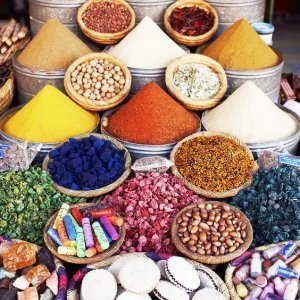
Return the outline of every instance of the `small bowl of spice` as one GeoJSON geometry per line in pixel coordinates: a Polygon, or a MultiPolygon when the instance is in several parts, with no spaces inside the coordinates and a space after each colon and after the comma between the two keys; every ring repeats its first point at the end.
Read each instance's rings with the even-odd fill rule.
{"type": "Polygon", "coordinates": [[[64,82],[65,88],[70,98],[85,109],[95,111],[102,111],[110,109],[121,103],[128,96],[131,86],[131,74],[127,67],[120,61],[114,57],[104,53],[90,53],[76,60],[68,69],[65,75],[64,82]]]}
{"type": "Polygon", "coordinates": [[[107,45],[116,43],[123,38],[126,34],[132,30],[135,24],[135,13],[132,7],[124,0],[90,0],[83,4],[78,10],[77,19],[79,25],[84,34],[93,41],[97,43],[107,45]]]}
{"type": "Polygon", "coordinates": [[[222,66],[214,60],[206,56],[198,54],[186,54],[172,61],[167,67],[165,79],[167,87],[171,95],[187,108],[195,111],[208,109],[217,105],[221,100],[227,89],[227,80],[225,72],[222,66]]]}
{"type": "Polygon", "coordinates": [[[253,232],[251,224],[247,217],[241,211],[235,207],[222,202],[212,201],[206,201],[199,204],[192,204],[179,211],[173,222],[171,232],[172,240],[178,251],[189,258],[202,263],[211,264],[220,264],[230,261],[244,253],[251,245],[253,238],[253,232]]]}
{"type": "Polygon", "coordinates": [[[172,150],[170,158],[173,163],[172,170],[173,174],[183,180],[186,186],[198,194],[210,198],[225,198],[235,196],[238,192],[252,183],[252,178],[258,167],[251,152],[245,144],[235,137],[221,132],[211,132],[207,131],[193,134],[187,137],[177,144],[172,150]]]}
{"type": "Polygon", "coordinates": [[[218,15],[215,9],[209,4],[201,0],[179,0],[169,6],[165,12],[164,19],[164,25],[167,33],[177,42],[186,46],[191,47],[199,46],[211,39],[211,38],[217,30],[218,26],[218,15]]]}

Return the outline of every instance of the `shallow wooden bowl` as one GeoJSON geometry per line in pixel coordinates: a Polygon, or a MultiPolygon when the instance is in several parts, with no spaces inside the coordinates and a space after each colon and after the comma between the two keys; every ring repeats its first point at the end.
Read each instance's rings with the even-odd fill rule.
{"type": "Polygon", "coordinates": [[[122,0],[89,0],[80,7],[78,11],[77,18],[78,23],[82,31],[88,38],[97,43],[107,45],[114,44],[121,40],[124,37],[132,30],[135,24],[135,13],[132,7],[126,1],[122,0]],[[99,2],[109,2],[117,4],[121,4],[127,8],[130,13],[131,17],[131,21],[128,27],[122,31],[121,32],[111,33],[100,33],[90,29],[86,25],[83,21],[82,18],[84,12],[88,7],[88,6],[93,3],[97,3],[99,2]]]}
{"type": "Polygon", "coordinates": [[[174,40],[179,43],[186,46],[191,47],[199,46],[210,40],[217,30],[219,22],[218,15],[215,9],[211,5],[204,1],[200,0],[179,0],[169,6],[165,12],[164,17],[164,24],[166,31],[170,36],[174,40]],[[171,14],[175,8],[189,7],[191,6],[196,6],[212,13],[214,17],[214,23],[212,28],[207,32],[201,35],[197,36],[189,36],[183,35],[179,33],[173,29],[169,22],[169,18],[171,14]]]}
{"type": "MultiPolygon", "coordinates": [[[[87,257],[83,258],[79,258],[76,256],[71,256],[58,254],[57,250],[57,246],[48,235],[47,232],[50,227],[52,227],[58,212],[57,212],[49,219],[44,228],[43,233],[44,241],[46,246],[53,255],[57,257],[63,261],[74,264],[91,264],[107,259],[116,253],[120,248],[124,241],[126,232],[124,225],[119,228],[118,232],[120,236],[118,240],[111,243],[110,248],[101,253],[89,258],[87,257]]],[[[96,205],[93,203],[80,203],[78,204],[70,205],[70,208],[86,208],[96,205]]]]}
{"type": "MultiPolygon", "coordinates": [[[[179,251],[185,256],[191,259],[201,263],[210,264],[220,264],[228,262],[234,259],[244,253],[250,246],[252,242],[253,238],[253,230],[251,224],[249,220],[239,209],[235,207],[230,205],[230,210],[236,213],[238,212],[241,214],[241,218],[246,226],[246,236],[243,244],[238,247],[234,252],[223,255],[214,256],[212,255],[203,255],[190,251],[181,241],[178,235],[178,229],[179,225],[177,222],[178,218],[189,209],[192,209],[198,206],[198,202],[197,204],[192,204],[186,207],[177,213],[172,224],[171,230],[171,234],[172,240],[174,244],[178,251],[179,251]]],[[[224,202],[210,201],[205,201],[204,204],[217,204],[220,206],[224,205],[224,202]]]]}
{"type": "Polygon", "coordinates": [[[165,80],[169,93],[175,98],[184,106],[188,109],[195,111],[204,110],[211,108],[219,104],[223,97],[227,89],[227,78],[224,70],[222,66],[216,61],[206,56],[198,54],[186,54],[172,61],[168,66],[166,70],[165,80]],[[176,72],[177,68],[185,64],[196,64],[205,65],[212,69],[218,76],[220,81],[220,88],[216,95],[209,99],[205,100],[201,100],[193,99],[184,95],[180,93],[179,89],[175,86],[173,82],[174,74],[176,72]]]}

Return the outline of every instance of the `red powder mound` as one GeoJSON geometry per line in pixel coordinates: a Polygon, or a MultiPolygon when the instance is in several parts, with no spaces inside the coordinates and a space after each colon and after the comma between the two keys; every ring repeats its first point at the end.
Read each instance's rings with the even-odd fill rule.
{"type": "Polygon", "coordinates": [[[108,124],[106,128],[107,132],[117,138],[130,142],[141,144],[159,145],[177,142],[189,135],[195,133],[200,126],[198,117],[179,104],[160,87],[155,83],[152,82],[143,87],[140,91],[117,111],[109,117],[108,124]]]}

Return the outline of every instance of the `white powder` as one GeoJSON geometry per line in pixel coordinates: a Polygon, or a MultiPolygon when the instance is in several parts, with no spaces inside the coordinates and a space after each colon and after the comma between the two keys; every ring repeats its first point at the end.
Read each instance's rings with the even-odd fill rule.
{"type": "Polygon", "coordinates": [[[246,143],[262,143],[276,141],[288,137],[297,131],[297,121],[289,114],[277,107],[253,82],[248,81],[240,87],[222,103],[203,116],[203,123],[207,130],[225,132],[233,135],[239,138],[246,143]]]}
{"type": "Polygon", "coordinates": [[[174,42],[171,38],[167,36],[151,18],[145,17],[127,36],[116,45],[112,47],[108,50],[108,54],[115,56],[120,59],[123,63],[132,68],[145,69],[165,68],[174,59],[185,54],[186,52],[174,42]]]}

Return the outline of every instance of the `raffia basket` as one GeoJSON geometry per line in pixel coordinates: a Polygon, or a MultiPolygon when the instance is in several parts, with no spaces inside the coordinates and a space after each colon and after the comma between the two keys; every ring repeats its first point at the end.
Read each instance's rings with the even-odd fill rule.
{"type": "Polygon", "coordinates": [[[180,44],[191,47],[199,46],[210,40],[217,30],[219,21],[217,12],[211,5],[204,1],[200,0],[179,0],[169,6],[165,12],[164,17],[164,24],[166,31],[170,36],[173,39],[180,44]],[[189,36],[183,35],[179,33],[173,29],[169,22],[169,18],[171,14],[175,8],[189,7],[193,6],[192,7],[196,6],[204,10],[211,12],[214,17],[214,22],[213,26],[209,31],[204,34],[197,36],[189,36]]]}
{"type": "MultiPolygon", "coordinates": [[[[54,188],[60,192],[69,196],[74,197],[90,198],[99,196],[107,193],[113,190],[123,183],[127,179],[130,174],[131,170],[131,157],[127,149],[119,142],[115,139],[106,135],[102,134],[97,134],[91,133],[93,134],[88,134],[80,136],[75,138],[80,140],[81,139],[92,135],[100,139],[107,140],[111,141],[118,149],[125,149],[125,169],[122,175],[114,182],[104,187],[98,189],[86,191],[80,190],[72,190],[61,186],[55,183],[53,185],[54,188]]],[[[48,171],[48,165],[50,161],[49,154],[44,159],[42,167],[49,175],[51,177],[48,171]]],[[[60,147],[65,143],[62,143],[53,148],[53,150],[60,147]]]]}
{"type": "MultiPolygon", "coordinates": [[[[124,225],[120,227],[118,232],[120,236],[118,240],[111,243],[109,248],[103,252],[96,255],[92,257],[79,258],[75,256],[62,255],[57,252],[57,246],[47,234],[48,228],[52,227],[58,212],[57,212],[49,219],[44,228],[43,233],[44,241],[46,246],[53,255],[57,257],[63,261],[74,264],[92,264],[106,259],[115,254],[120,248],[123,243],[125,238],[126,232],[124,225]]],[[[70,209],[75,207],[80,209],[85,208],[91,207],[95,205],[94,203],[77,203],[79,204],[70,205],[70,209]]]]}
{"type": "MultiPolygon", "coordinates": [[[[241,213],[241,218],[244,224],[246,224],[246,236],[243,244],[237,248],[234,252],[223,255],[216,256],[210,255],[201,255],[197,253],[191,252],[181,241],[178,235],[178,229],[179,225],[176,220],[184,213],[188,210],[192,208],[192,209],[198,206],[198,204],[192,204],[179,211],[176,215],[172,224],[171,230],[171,234],[172,240],[177,250],[185,256],[195,261],[206,264],[213,265],[221,264],[226,263],[234,259],[244,253],[250,246],[253,240],[253,230],[250,222],[248,218],[237,208],[233,206],[230,206],[231,211],[235,213],[241,213]]],[[[205,201],[204,204],[218,204],[218,206],[221,206],[225,203],[214,201],[205,201]]]]}
{"type": "Polygon", "coordinates": [[[122,0],[89,0],[80,7],[78,11],[77,18],[78,23],[82,31],[88,38],[97,43],[107,45],[114,44],[121,40],[124,37],[132,30],[135,24],[135,13],[133,9],[126,1],[122,0]],[[90,4],[94,3],[103,2],[107,2],[107,1],[111,3],[120,4],[126,7],[130,13],[131,17],[131,20],[129,26],[124,30],[120,32],[114,33],[100,33],[93,30],[89,29],[83,21],[82,19],[84,12],[88,7],[90,4]]]}
{"type": "MultiPolygon", "coordinates": [[[[235,287],[232,281],[233,275],[235,271],[235,269],[245,260],[243,259],[237,258],[237,260],[230,263],[228,265],[226,269],[225,277],[225,281],[230,293],[231,300],[243,300],[237,295],[235,287]]],[[[250,254],[245,257],[246,261],[251,256],[254,251],[259,251],[261,252],[273,246],[278,245],[283,245],[288,242],[280,242],[282,243],[272,244],[266,245],[255,248],[244,254],[244,255],[248,254],[250,254]]],[[[300,246],[300,241],[296,241],[296,242],[299,248],[300,246]]]]}
{"type": "Polygon", "coordinates": [[[200,136],[204,137],[219,136],[230,139],[239,145],[244,147],[249,157],[253,162],[253,169],[248,171],[253,173],[252,175],[257,171],[258,167],[257,163],[254,160],[253,156],[251,152],[248,148],[246,144],[245,144],[237,138],[231,135],[220,132],[207,131],[203,132],[199,132],[191,135],[187,137],[178,143],[173,149],[171,153],[170,158],[173,164],[172,169],[172,173],[176,176],[182,179],[185,185],[196,193],[203,196],[207,198],[226,198],[235,196],[239,191],[251,185],[252,181],[252,176],[240,187],[225,191],[221,192],[216,192],[205,190],[199,187],[194,185],[184,178],[179,171],[176,166],[175,161],[175,156],[177,151],[181,146],[181,145],[187,141],[195,138],[200,136]]]}
{"type": "MultiPolygon", "coordinates": [[[[58,276],[58,294],[56,295],[56,299],[65,299],[67,293],[66,284],[68,284],[68,278],[66,270],[61,261],[57,257],[53,256],[54,261],[55,265],[55,270],[58,276]]],[[[3,242],[7,241],[11,241],[15,243],[25,242],[22,240],[16,239],[12,239],[8,237],[6,237],[0,236],[0,244],[3,242]]],[[[41,247],[35,244],[29,243],[34,246],[36,252],[38,252],[41,248],[41,247]]]]}
{"type": "Polygon", "coordinates": [[[6,111],[9,107],[13,99],[15,89],[15,85],[13,75],[11,74],[7,81],[5,83],[0,90],[0,115],[6,111]]]}
{"type": "Polygon", "coordinates": [[[95,111],[105,111],[114,107],[120,104],[128,95],[130,91],[132,78],[129,69],[120,61],[116,58],[110,55],[103,53],[91,53],[81,57],[72,63],[67,70],[65,74],[64,81],[64,85],[67,93],[71,99],[84,108],[88,110],[95,111]],[[120,66],[124,74],[126,82],[122,91],[114,97],[108,100],[94,100],[88,99],[78,93],[73,87],[71,83],[71,74],[76,68],[81,63],[89,61],[95,59],[105,59],[116,65],[120,66]]]}
{"type": "Polygon", "coordinates": [[[213,107],[217,105],[222,99],[227,89],[227,78],[225,72],[223,68],[219,63],[212,59],[206,56],[198,54],[186,54],[172,61],[168,66],[166,70],[165,80],[169,93],[175,98],[184,106],[188,109],[194,111],[205,110],[213,107]],[[211,98],[207,100],[199,100],[190,98],[180,93],[179,89],[175,86],[173,80],[174,74],[180,66],[186,64],[196,64],[205,65],[212,69],[218,76],[220,81],[220,88],[216,95],[211,98]]]}
{"type": "MultiPolygon", "coordinates": [[[[108,269],[113,262],[117,261],[121,257],[125,256],[129,259],[139,257],[146,257],[151,259],[155,262],[168,259],[172,255],[165,254],[149,253],[138,252],[134,253],[129,253],[120,255],[116,255],[104,260],[97,263],[88,265],[77,271],[77,272],[70,281],[68,288],[67,297],[68,300],[78,300],[80,293],[80,289],[81,283],[85,275],[89,272],[96,269],[108,269]]],[[[195,269],[199,272],[206,274],[214,283],[215,289],[222,293],[226,300],[230,300],[230,295],[225,283],[223,281],[214,271],[207,267],[197,262],[187,259],[186,260],[192,264],[195,269]]]]}

